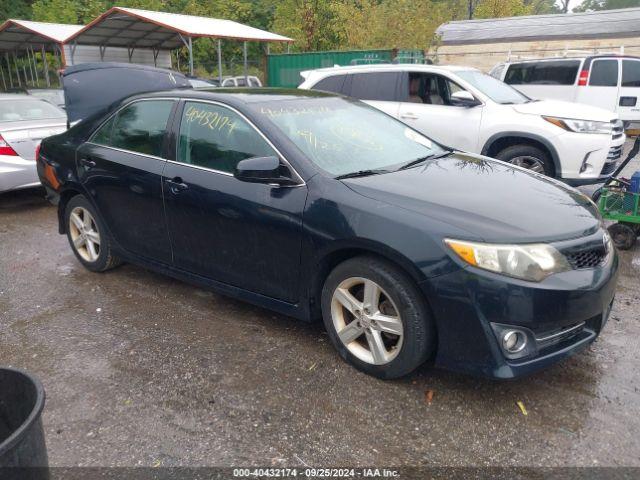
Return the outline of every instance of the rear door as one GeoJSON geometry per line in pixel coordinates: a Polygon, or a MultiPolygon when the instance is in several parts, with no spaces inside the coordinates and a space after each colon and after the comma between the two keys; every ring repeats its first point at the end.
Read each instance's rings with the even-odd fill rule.
{"type": "Polygon", "coordinates": [[[164,213],[161,176],[165,164],[166,128],[176,102],[171,99],[151,99],[136,101],[124,107],[99,128],[88,142],[79,147],[77,154],[78,177],[98,209],[116,242],[127,251],[146,258],[167,263],[171,263],[171,253],[164,213]]]}
{"type": "Polygon", "coordinates": [[[590,65],[588,84],[586,87],[582,86],[578,87],[575,101],[579,103],[583,103],[606,109],[612,112],[616,112],[618,105],[618,88],[620,77],[620,60],[612,58],[607,58],[603,59],[594,59],[590,65]]]}
{"type": "Polygon", "coordinates": [[[358,73],[348,75],[342,88],[343,94],[362,100],[380,110],[397,118],[399,114],[400,103],[399,102],[399,92],[403,74],[399,71],[383,72],[373,71],[374,72],[358,73]]]}
{"type": "Polygon", "coordinates": [[[640,59],[622,59],[622,74],[619,92],[618,111],[619,116],[622,120],[640,122],[640,59]]]}
{"type": "Polygon", "coordinates": [[[410,72],[404,74],[402,94],[398,118],[403,122],[442,144],[460,150],[472,152],[478,151],[479,134],[484,106],[480,105],[470,108],[453,105],[450,100],[451,94],[464,89],[452,80],[442,75],[428,72],[410,72]]]}

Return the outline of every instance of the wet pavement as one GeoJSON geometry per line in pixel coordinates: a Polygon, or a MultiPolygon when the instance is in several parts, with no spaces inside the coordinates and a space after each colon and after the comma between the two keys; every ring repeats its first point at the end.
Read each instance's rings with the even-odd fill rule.
{"type": "Polygon", "coordinates": [[[622,273],[611,319],[597,342],[585,351],[539,374],[511,382],[493,382],[424,367],[402,380],[382,382],[358,372],[339,360],[320,324],[305,324],[127,264],[102,275],[86,271],[75,259],[65,237],[57,234],[56,211],[34,191],[0,194],[0,363],[30,370],[43,380],[47,393],[44,423],[51,466],[215,465],[310,466],[423,465],[579,466],[640,465],[640,243],[631,251],[621,253],[622,273]],[[525,416],[516,403],[520,401],[529,413],[525,416]],[[425,398],[430,390],[433,396],[430,405],[425,398]]]}

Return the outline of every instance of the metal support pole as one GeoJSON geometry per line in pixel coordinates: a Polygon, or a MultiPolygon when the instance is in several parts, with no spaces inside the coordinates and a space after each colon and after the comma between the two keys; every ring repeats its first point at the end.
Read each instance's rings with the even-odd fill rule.
{"type": "Polygon", "coordinates": [[[74,65],[75,65],[75,51],[77,46],[77,42],[74,40],[70,47],[71,53],[71,64],[74,65]]]}
{"type": "Polygon", "coordinates": [[[290,52],[290,47],[291,45],[289,41],[287,44],[287,54],[291,53],[290,52]]]}
{"type": "Polygon", "coordinates": [[[188,38],[189,64],[189,72],[192,77],[194,73],[193,61],[192,39],[190,35],[188,38]]]}
{"type": "MultiPolygon", "coordinates": [[[[27,64],[29,67],[28,71],[31,79],[31,83],[33,84],[34,83],[34,79],[31,61],[29,54],[29,51],[27,46],[25,49],[25,52],[27,64]]],[[[24,62],[23,64],[23,69],[24,67],[24,62]]]]}
{"type": "Polygon", "coordinates": [[[104,60],[104,56],[106,48],[106,46],[104,45],[100,45],[99,48],[100,58],[103,63],[104,60]]]}
{"type": "Polygon", "coordinates": [[[43,61],[43,67],[45,79],[47,87],[51,87],[49,72],[48,60],[47,59],[46,52],[44,44],[43,44],[41,48],[41,52],[43,61]]]}
{"type": "Polygon", "coordinates": [[[5,79],[4,73],[4,69],[0,62],[0,74],[2,77],[2,81],[4,90],[6,91],[7,89],[7,85],[5,79]]]}
{"type": "Polygon", "coordinates": [[[245,86],[249,87],[248,75],[247,54],[247,41],[243,41],[243,71],[245,79],[245,86]]]}
{"type": "Polygon", "coordinates": [[[36,82],[36,86],[39,86],[39,79],[37,67],[37,62],[36,58],[35,53],[33,50],[32,46],[29,46],[32,62],[33,60],[33,70],[35,77],[36,82]]]}
{"type": "Polygon", "coordinates": [[[13,79],[11,73],[11,69],[9,56],[8,52],[5,52],[5,58],[7,66],[8,75],[9,77],[10,86],[12,89],[14,85],[13,83],[13,79]]]}
{"type": "Polygon", "coordinates": [[[18,83],[18,86],[21,87],[22,85],[21,79],[20,76],[19,67],[18,65],[16,52],[14,51],[13,53],[15,69],[16,71],[18,83]]]}
{"type": "Polygon", "coordinates": [[[223,79],[222,70],[222,56],[221,43],[221,39],[218,39],[217,44],[218,75],[219,81],[219,86],[222,87],[222,77],[223,79]]]}

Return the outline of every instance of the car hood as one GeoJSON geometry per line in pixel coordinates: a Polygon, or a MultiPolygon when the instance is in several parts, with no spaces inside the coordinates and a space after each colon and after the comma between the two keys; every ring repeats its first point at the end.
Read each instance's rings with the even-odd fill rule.
{"type": "Polygon", "coordinates": [[[542,100],[519,104],[512,106],[514,110],[520,113],[568,118],[582,120],[609,122],[618,118],[616,114],[608,110],[592,106],[569,102],[552,100],[542,100]]]}
{"type": "Polygon", "coordinates": [[[498,243],[508,243],[549,242],[581,237],[593,233],[599,228],[600,218],[596,208],[586,196],[574,189],[559,182],[489,158],[461,153],[455,153],[446,157],[429,161],[417,167],[390,173],[342,180],[348,187],[362,195],[401,208],[411,210],[469,232],[467,239],[498,243]]]}

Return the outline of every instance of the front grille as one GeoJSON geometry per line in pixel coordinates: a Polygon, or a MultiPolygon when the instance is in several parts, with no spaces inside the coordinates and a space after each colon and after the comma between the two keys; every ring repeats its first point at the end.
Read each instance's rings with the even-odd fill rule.
{"type": "Polygon", "coordinates": [[[610,175],[616,170],[618,163],[616,162],[608,162],[610,163],[605,163],[601,172],[601,176],[610,175]]]}
{"type": "Polygon", "coordinates": [[[612,127],[612,137],[613,139],[617,139],[621,137],[624,132],[624,125],[622,121],[620,120],[613,120],[611,121],[612,127]]]}
{"type": "Polygon", "coordinates": [[[599,247],[590,249],[573,252],[566,254],[566,258],[573,269],[580,269],[595,268],[602,264],[606,257],[606,252],[604,247],[599,247]]]}
{"type": "Polygon", "coordinates": [[[550,346],[570,339],[576,336],[582,332],[587,322],[581,322],[568,326],[554,329],[543,332],[536,332],[535,335],[537,345],[540,350],[550,346]]]}

